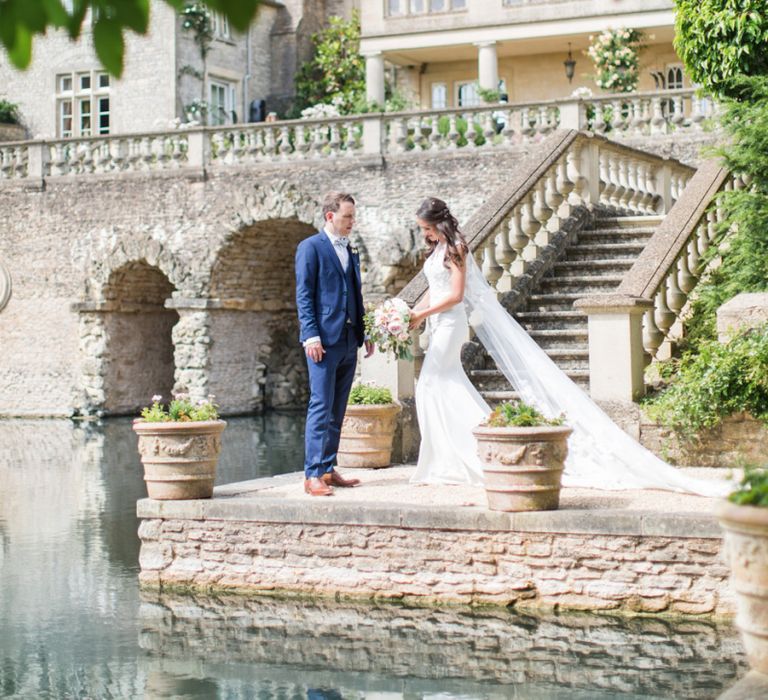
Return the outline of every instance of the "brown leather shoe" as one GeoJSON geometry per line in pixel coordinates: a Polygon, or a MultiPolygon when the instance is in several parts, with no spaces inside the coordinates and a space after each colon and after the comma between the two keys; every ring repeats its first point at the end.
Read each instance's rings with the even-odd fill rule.
{"type": "Polygon", "coordinates": [[[304,483],[304,489],[306,493],[312,496],[328,496],[333,495],[333,489],[328,485],[319,477],[311,477],[313,478],[306,479],[304,483]]]}
{"type": "Polygon", "coordinates": [[[360,484],[360,480],[355,478],[349,479],[343,478],[339,473],[334,470],[330,472],[323,474],[321,478],[324,483],[329,486],[342,487],[353,487],[360,484]]]}

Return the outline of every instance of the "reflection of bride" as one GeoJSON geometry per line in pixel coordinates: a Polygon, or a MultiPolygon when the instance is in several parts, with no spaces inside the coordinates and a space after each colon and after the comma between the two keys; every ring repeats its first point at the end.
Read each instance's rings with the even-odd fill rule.
{"type": "Polygon", "coordinates": [[[573,383],[500,305],[475,262],[452,214],[443,200],[428,198],[419,207],[416,218],[430,250],[423,268],[429,287],[426,297],[413,309],[411,327],[417,327],[426,319],[430,342],[416,388],[416,406],[422,439],[417,467],[412,479],[413,483],[482,483],[483,472],[471,430],[486,417],[491,410],[464,373],[459,359],[468,321],[481,342],[522,399],[552,418],[562,413],[573,430],[563,476],[563,485],[603,489],[661,489],[712,496],[723,494],[727,486],[724,482],[693,479],[662,461],[626,434],[577,386],[573,383]]]}

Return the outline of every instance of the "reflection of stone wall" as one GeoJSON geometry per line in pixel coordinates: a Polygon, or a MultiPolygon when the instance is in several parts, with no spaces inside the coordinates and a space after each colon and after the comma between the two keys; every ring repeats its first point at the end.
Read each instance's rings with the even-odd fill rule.
{"type": "Polygon", "coordinates": [[[734,626],[697,621],[669,621],[578,615],[542,616],[521,615],[502,610],[484,610],[471,614],[465,610],[450,608],[431,609],[394,606],[365,606],[286,600],[170,596],[144,592],[140,612],[142,649],[167,658],[293,666],[302,670],[323,667],[335,670],[418,679],[460,679],[483,682],[492,693],[497,684],[545,684],[564,689],[588,689],[671,698],[699,698],[703,687],[711,694],[732,684],[745,670],[744,654],[734,626]]]}
{"type": "Polygon", "coordinates": [[[377,599],[400,599],[413,602],[450,602],[515,606],[519,608],[549,608],[683,614],[734,613],[734,601],[728,585],[728,569],[720,559],[721,539],[605,534],[559,534],[502,531],[421,529],[398,527],[254,522],[240,519],[218,520],[210,518],[204,521],[173,519],[144,519],[140,527],[142,583],[147,586],[234,589],[246,592],[271,591],[377,599]]]}

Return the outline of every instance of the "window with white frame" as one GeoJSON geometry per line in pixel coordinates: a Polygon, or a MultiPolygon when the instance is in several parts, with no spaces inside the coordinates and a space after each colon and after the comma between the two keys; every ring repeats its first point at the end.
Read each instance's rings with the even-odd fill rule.
{"type": "Polygon", "coordinates": [[[446,82],[435,82],[431,84],[431,108],[436,109],[447,108],[448,88],[446,82]]]}
{"type": "Polygon", "coordinates": [[[414,15],[428,13],[438,13],[465,10],[467,5],[466,0],[386,0],[387,16],[395,16],[414,15]]]}
{"type": "Polygon", "coordinates": [[[228,82],[216,79],[212,79],[209,84],[209,101],[208,120],[210,125],[221,125],[230,123],[234,123],[235,88],[233,84],[228,82]]]}
{"type": "Polygon", "coordinates": [[[682,64],[670,64],[666,66],[665,76],[666,88],[671,90],[684,88],[684,76],[682,64]]]}
{"type": "Polygon", "coordinates": [[[230,27],[228,18],[217,12],[212,12],[212,24],[213,36],[218,39],[230,40],[231,36],[230,27]]]}
{"type": "Polygon", "coordinates": [[[56,76],[56,94],[57,128],[58,136],[63,138],[110,133],[110,78],[108,74],[100,71],[83,71],[81,72],[61,73],[56,76]]]}
{"type": "Polygon", "coordinates": [[[477,83],[474,81],[466,81],[456,83],[456,103],[458,106],[469,107],[480,106],[480,97],[477,88],[477,83]]]}

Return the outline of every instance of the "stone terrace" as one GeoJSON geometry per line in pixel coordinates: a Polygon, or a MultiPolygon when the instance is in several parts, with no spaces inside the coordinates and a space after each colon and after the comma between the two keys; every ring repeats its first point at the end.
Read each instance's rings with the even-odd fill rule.
{"type": "MultiPolygon", "coordinates": [[[[412,465],[377,471],[346,471],[363,479],[361,488],[336,491],[331,499],[312,499],[302,493],[301,474],[292,474],[217,487],[213,500],[192,501],[139,501],[141,583],[150,588],[312,595],[425,603],[496,604],[523,610],[531,608],[687,615],[732,614],[735,608],[712,499],[657,491],[614,492],[565,488],[558,511],[507,514],[487,510],[482,488],[451,486],[411,486],[408,481],[412,465]]],[[[699,470],[712,476],[717,470],[699,470]]]]}

